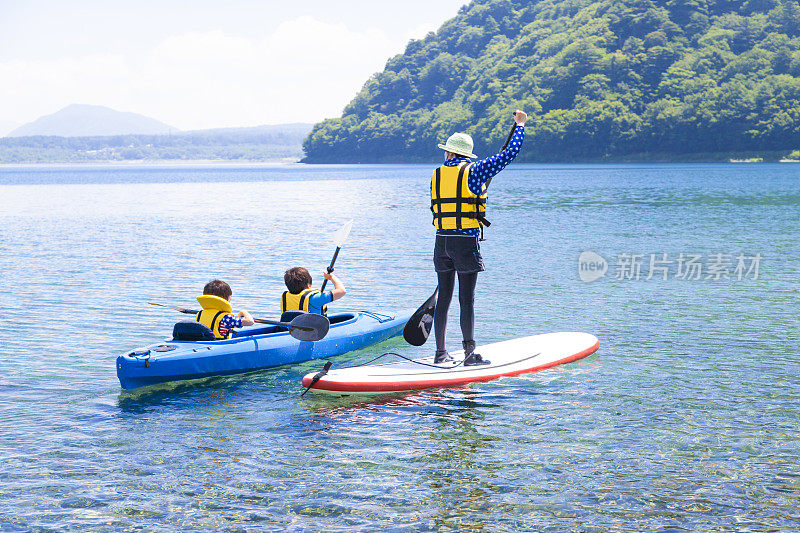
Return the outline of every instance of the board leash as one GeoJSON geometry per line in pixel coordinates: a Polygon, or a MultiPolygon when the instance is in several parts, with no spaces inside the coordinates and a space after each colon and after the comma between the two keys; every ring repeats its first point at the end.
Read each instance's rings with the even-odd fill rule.
{"type": "Polygon", "coordinates": [[[327,361],[324,366],[322,370],[315,375],[309,385],[301,395],[301,398],[307,393],[310,388],[320,380],[323,376],[327,374],[328,371],[331,367],[333,363],[329,361],[327,361]]]}
{"type": "MultiPolygon", "coordinates": [[[[425,363],[394,352],[386,352],[368,361],[361,364],[343,367],[340,369],[345,369],[356,368],[368,365],[388,355],[392,355],[413,363],[423,366],[446,370],[451,370],[460,366],[465,362],[463,360],[452,366],[440,366],[438,365],[425,363]]],[[[321,371],[314,375],[311,382],[301,395],[302,398],[320,379],[326,375],[332,366],[333,362],[327,361],[321,371]]]]}

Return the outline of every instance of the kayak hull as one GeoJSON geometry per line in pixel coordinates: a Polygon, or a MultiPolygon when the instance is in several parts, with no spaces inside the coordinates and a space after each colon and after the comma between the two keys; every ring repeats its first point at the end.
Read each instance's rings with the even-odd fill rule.
{"type": "MultiPolygon", "coordinates": [[[[595,352],[599,347],[599,340],[593,335],[585,333],[561,332],[529,336],[481,346],[475,350],[492,364],[464,367],[463,362],[464,354],[462,350],[450,354],[455,358],[453,362],[435,365],[432,357],[377,365],[354,367],[331,370],[310,387],[316,392],[332,394],[377,394],[459,386],[542,370],[581,359],[595,352]]],[[[309,373],[303,379],[303,387],[310,386],[316,373],[309,373]]]]}
{"type": "Polygon", "coordinates": [[[330,357],[378,343],[400,334],[414,310],[407,310],[395,315],[387,315],[365,312],[330,314],[331,326],[326,337],[316,342],[300,341],[290,336],[286,328],[279,326],[256,326],[240,329],[233,339],[213,341],[169,341],[140,348],[119,356],[116,361],[116,372],[123,389],[132,389],[167,382],[239,374],[289,364],[330,357]]]}

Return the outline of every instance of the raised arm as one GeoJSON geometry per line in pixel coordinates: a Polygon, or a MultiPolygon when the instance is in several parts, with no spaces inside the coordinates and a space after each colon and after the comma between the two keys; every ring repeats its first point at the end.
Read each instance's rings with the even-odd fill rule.
{"type": "Polygon", "coordinates": [[[345,287],[339,279],[338,277],[331,273],[324,271],[323,276],[328,280],[332,282],[335,288],[331,291],[332,301],[338,300],[346,294],[346,290],[345,287]]]}
{"type": "Polygon", "coordinates": [[[527,116],[524,112],[518,110],[515,114],[515,119],[516,127],[513,135],[507,147],[498,153],[485,159],[474,162],[471,166],[469,172],[469,187],[472,192],[477,195],[481,194],[481,188],[484,183],[495,176],[516,157],[520,150],[524,139],[524,127],[527,116]]]}

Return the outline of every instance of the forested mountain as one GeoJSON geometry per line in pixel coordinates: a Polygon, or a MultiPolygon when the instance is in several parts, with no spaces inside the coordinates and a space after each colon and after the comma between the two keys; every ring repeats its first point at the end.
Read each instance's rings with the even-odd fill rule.
{"type": "Polygon", "coordinates": [[[487,154],[503,143],[515,107],[529,112],[526,144],[520,156],[525,161],[564,161],[662,157],[679,158],[688,154],[788,152],[800,146],[800,5],[794,0],[475,0],[423,40],[409,42],[405,52],[389,60],[384,71],[373,75],[345,109],[342,117],[318,123],[304,143],[308,162],[438,161],[441,153],[434,147],[454,131],[467,131],[475,137],[477,154],[487,154]]]}

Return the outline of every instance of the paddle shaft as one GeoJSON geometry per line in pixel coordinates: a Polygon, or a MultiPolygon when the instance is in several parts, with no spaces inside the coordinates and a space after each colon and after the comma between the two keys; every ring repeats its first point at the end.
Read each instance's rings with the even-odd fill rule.
{"type": "MultiPolygon", "coordinates": [[[[516,120],[514,122],[505,142],[501,148],[500,152],[504,151],[508,146],[516,130],[517,126],[516,120]]],[[[488,189],[492,181],[492,178],[489,178],[485,183],[484,191],[488,189]]],[[[483,235],[483,227],[480,227],[481,235],[479,240],[482,241],[484,240],[483,235]]],[[[516,115],[516,111],[513,114],[514,118],[516,115]]]]}
{"type": "Polygon", "coordinates": [[[283,326],[291,328],[296,328],[305,331],[314,331],[314,329],[309,327],[291,325],[290,323],[278,321],[263,319],[253,318],[254,322],[262,324],[274,325],[283,326]]]}
{"type": "MultiPolygon", "coordinates": [[[[341,247],[337,247],[331,261],[327,269],[328,273],[332,273],[334,270],[334,265],[340,251],[341,247]]],[[[328,281],[327,279],[324,279],[322,286],[321,287],[320,292],[321,294],[324,290],[328,281]]]]}
{"type": "MultiPolygon", "coordinates": [[[[253,318],[254,322],[263,324],[284,326],[291,328],[296,328],[305,331],[314,331],[313,328],[301,326],[294,326],[289,323],[265,319],[253,318]]],[[[185,314],[197,315],[200,311],[194,310],[162,304],[150,302],[147,302],[151,305],[169,308],[185,314]]]]}
{"type": "MultiPolygon", "coordinates": [[[[504,144],[500,150],[500,152],[504,151],[508,146],[515,132],[517,127],[516,120],[513,124],[511,129],[504,144]]],[[[490,178],[485,182],[485,186],[488,190],[489,185],[491,184],[492,178],[490,178]]],[[[514,112],[512,116],[516,116],[516,112],[514,112]]]]}
{"type": "MultiPolygon", "coordinates": [[[[505,150],[508,146],[515,132],[517,125],[516,120],[513,124],[511,129],[503,146],[500,151],[501,151],[505,150]]],[[[516,116],[516,112],[514,112],[513,114],[514,118],[516,116]]]]}

